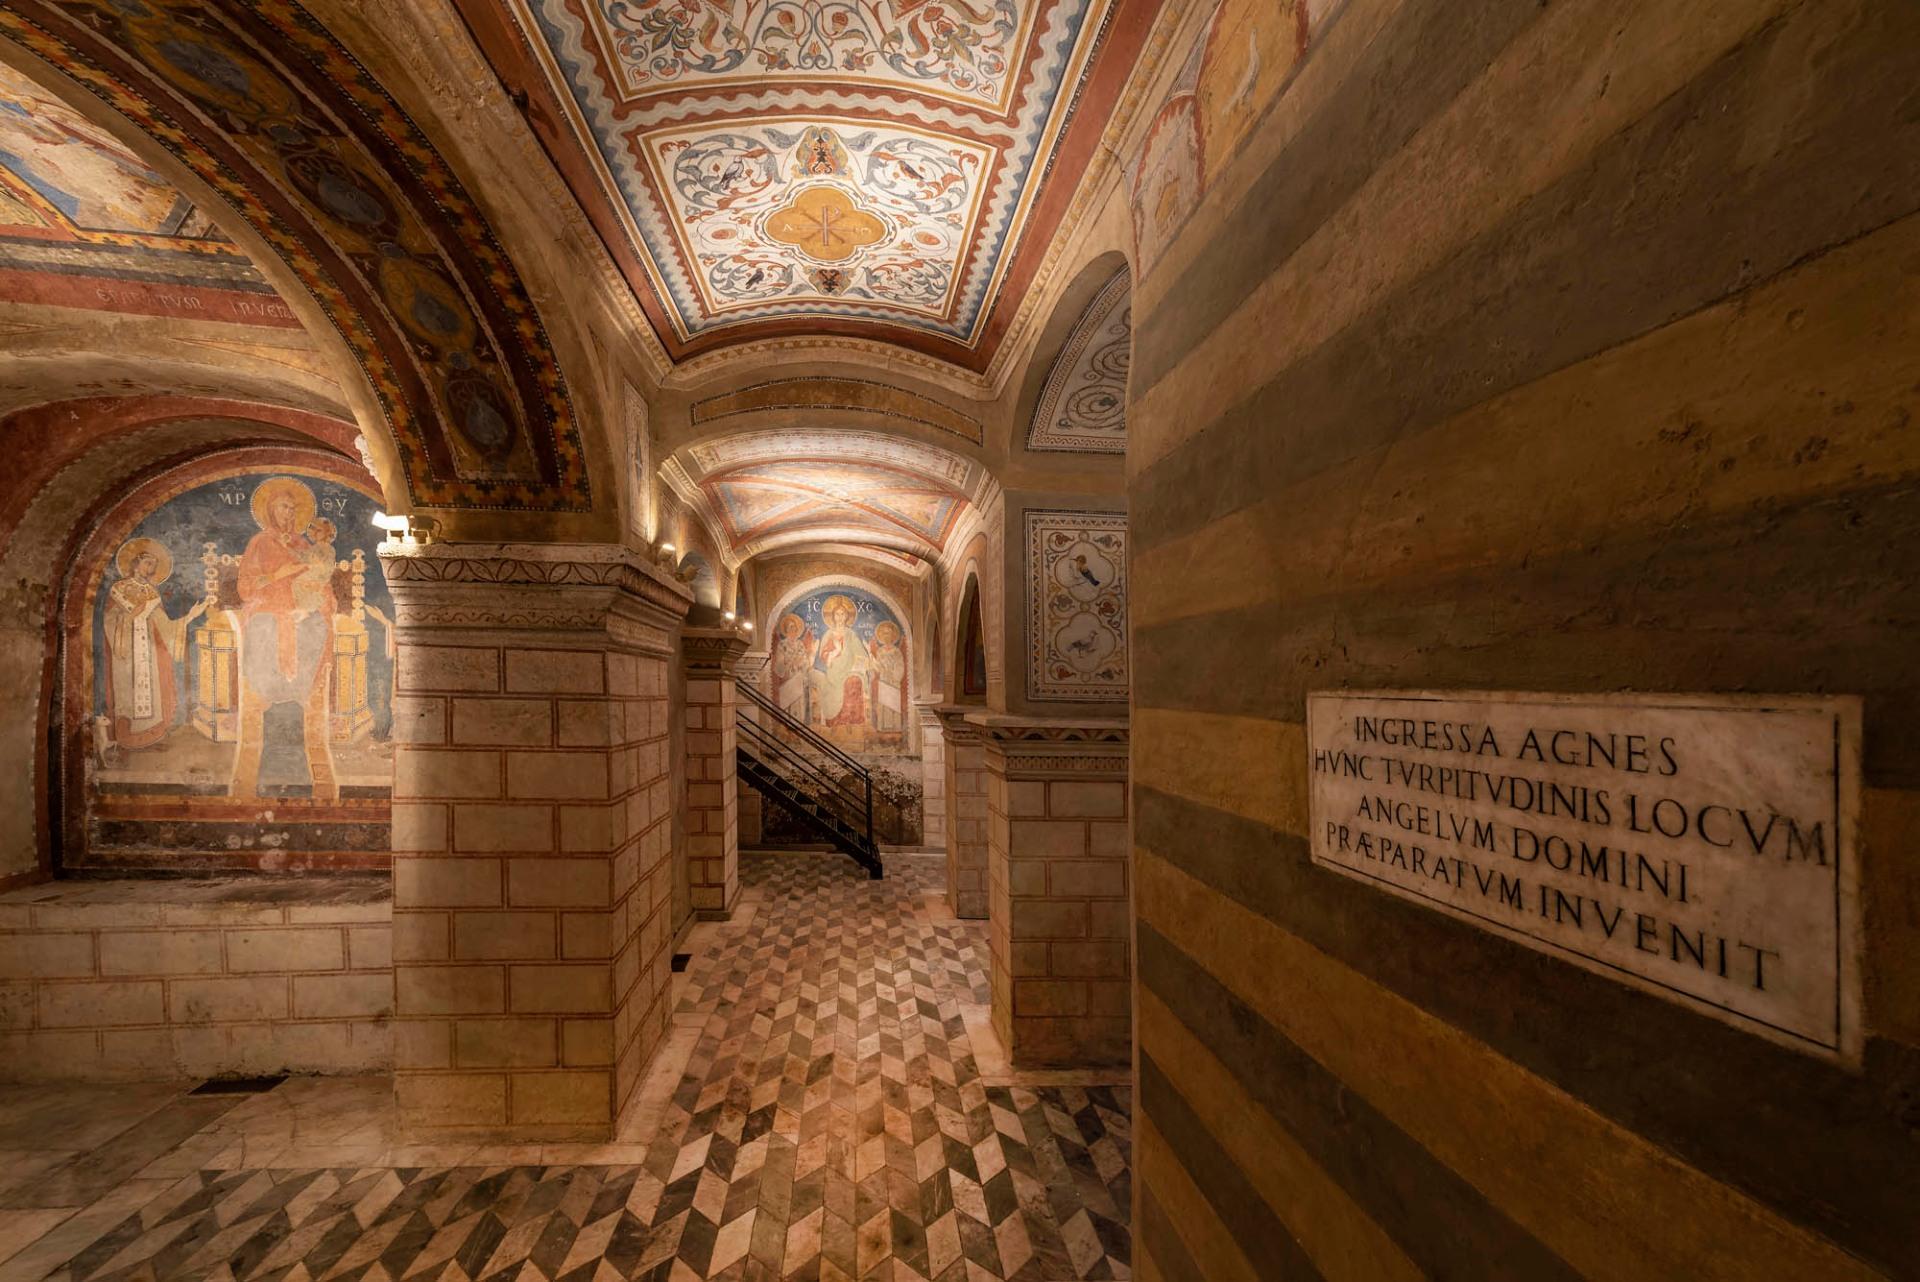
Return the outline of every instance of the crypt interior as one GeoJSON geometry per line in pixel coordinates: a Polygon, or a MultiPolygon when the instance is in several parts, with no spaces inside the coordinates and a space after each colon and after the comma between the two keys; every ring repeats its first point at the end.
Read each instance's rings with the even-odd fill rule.
{"type": "Polygon", "coordinates": [[[0,1207],[3,1282],[608,1282],[612,1279],[939,1282],[1920,1278],[1920,5],[1865,0],[0,0],[0,1207]]]}

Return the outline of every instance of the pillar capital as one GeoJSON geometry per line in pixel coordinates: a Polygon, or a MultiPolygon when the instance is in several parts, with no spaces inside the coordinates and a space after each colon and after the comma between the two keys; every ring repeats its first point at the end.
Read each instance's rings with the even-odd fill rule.
{"type": "Polygon", "coordinates": [[[1003,762],[1002,771],[1010,778],[1044,778],[1065,774],[1127,774],[1130,749],[1130,721],[1126,718],[1045,718],[991,713],[969,708],[964,720],[978,738],[1003,762]]]}
{"type": "Polygon", "coordinates": [[[711,628],[689,627],[682,631],[682,665],[689,674],[739,676],[749,644],[748,640],[732,627],[711,628]]]}
{"type": "Polygon", "coordinates": [[[927,704],[922,706],[937,718],[948,742],[957,745],[974,745],[981,741],[981,727],[968,719],[971,714],[980,714],[985,710],[975,704],[927,704]]]}
{"type": "Polygon", "coordinates": [[[692,604],[691,590],[669,573],[622,545],[566,543],[545,544],[444,542],[416,545],[391,541],[381,544],[379,554],[392,597],[409,629],[458,631],[507,629],[548,632],[600,631],[618,648],[661,656],[672,653],[672,635],[692,604]]]}

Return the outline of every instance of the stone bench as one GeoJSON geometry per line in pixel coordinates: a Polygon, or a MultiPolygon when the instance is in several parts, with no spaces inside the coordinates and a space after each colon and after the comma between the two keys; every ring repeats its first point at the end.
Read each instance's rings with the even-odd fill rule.
{"type": "Polygon", "coordinates": [[[301,1073],[365,1073],[391,1070],[393,997],[391,883],[389,878],[251,876],[205,880],[59,881],[0,894],[0,1080],[112,1080],[301,1073]]]}

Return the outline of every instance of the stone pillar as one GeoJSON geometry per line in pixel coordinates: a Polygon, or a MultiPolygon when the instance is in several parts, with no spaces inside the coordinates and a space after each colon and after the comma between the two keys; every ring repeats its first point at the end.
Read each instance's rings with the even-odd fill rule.
{"type": "Polygon", "coordinates": [[[414,548],[388,543],[381,556],[396,609],[394,876],[395,1091],[400,1117],[411,1127],[503,1130],[529,1138],[606,1137],[668,1025],[671,852],[667,700],[675,630],[690,604],[689,590],[617,545],[440,544],[414,548]]]}
{"type": "Polygon", "coordinates": [[[1128,732],[1127,721],[1047,720],[975,713],[967,719],[981,732],[988,783],[992,1022],[1015,1067],[1119,1065],[1131,1062],[1130,990],[1128,732]]]}
{"type": "Polygon", "coordinates": [[[686,778],[686,832],[692,905],[696,916],[704,920],[724,920],[732,913],[740,888],[738,869],[738,773],[736,759],[736,673],[748,642],[731,628],[688,628],[682,635],[682,657],[686,682],[685,758],[686,778]]]}
{"type": "Polygon", "coordinates": [[[987,784],[984,755],[979,728],[967,721],[967,713],[979,711],[971,705],[941,705],[936,709],[943,732],[945,764],[947,883],[948,902],[956,917],[979,920],[989,916],[987,877],[987,784]]]}
{"type": "Polygon", "coordinates": [[[947,786],[944,736],[939,716],[934,705],[920,702],[916,707],[920,719],[923,784],[922,846],[933,849],[945,849],[947,830],[947,786]]]}

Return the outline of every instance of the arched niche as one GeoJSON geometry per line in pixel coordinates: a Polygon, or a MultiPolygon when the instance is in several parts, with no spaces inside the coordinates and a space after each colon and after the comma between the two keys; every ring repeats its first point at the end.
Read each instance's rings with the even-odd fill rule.
{"type": "Polygon", "coordinates": [[[918,692],[913,673],[919,636],[911,613],[892,592],[870,580],[846,573],[811,577],[787,589],[761,619],[768,656],[759,681],[775,702],[843,748],[856,754],[911,756],[919,751],[919,733],[912,703],[918,692]],[[833,597],[850,597],[860,609],[847,630],[859,641],[870,669],[863,698],[866,728],[860,733],[851,723],[839,729],[830,723],[845,710],[844,688],[849,675],[819,657],[831,625],[824,608],[833,597]],[[842,683],[828,707],[821,707],[821,678],[842,683]],[[795,617],[811,635],[789,636],[788,617],[795,617]],[[890,641],[881,627],[890,623],[900,634],[890,641]],[[876,608],[869,614],[863,607],[868,603],[876,608]]]}
{"type": "Polygon", "coordinates": [[[253,447],[214,451],[150,476],[112,503],[78,542],[60,591],[57,720],[60,868],[189,871],[376,869],[388,866],[394,660],[393,607],[375,550],[383,533],[372,524],[382,496],[363,469],[338,455],[306,448],[253,447]]]}

